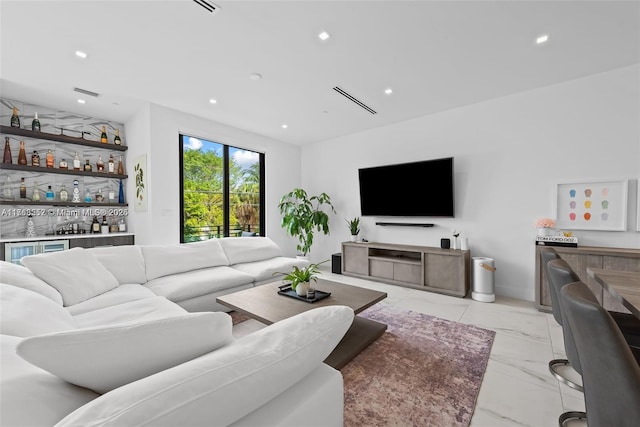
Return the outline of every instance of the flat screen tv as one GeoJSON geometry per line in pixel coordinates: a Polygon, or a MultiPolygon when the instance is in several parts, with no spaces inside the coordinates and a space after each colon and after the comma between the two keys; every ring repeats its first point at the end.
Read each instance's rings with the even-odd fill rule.
{"type": "Polygon", "coordinates": [[[359,169],[359,181],[361,212],[361,216],[396,216],[419,217],[454,217],[454,166],[453,157],[438,159],[366,168],[359,169]]]}

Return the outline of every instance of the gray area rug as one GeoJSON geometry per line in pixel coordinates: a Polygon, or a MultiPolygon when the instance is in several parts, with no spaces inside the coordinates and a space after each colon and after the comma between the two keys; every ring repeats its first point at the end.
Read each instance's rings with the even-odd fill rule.
{"type": "Polygon", "coordinates": [[[468,426],[473,413],[495,335],[492,331],[423,314],[399,309],[381,302],[363,312],[359,316],[388,324],[388,329],[381,337],[341,369],[345,386],[345,427],[366,426],[438,426],[468,426]]]}

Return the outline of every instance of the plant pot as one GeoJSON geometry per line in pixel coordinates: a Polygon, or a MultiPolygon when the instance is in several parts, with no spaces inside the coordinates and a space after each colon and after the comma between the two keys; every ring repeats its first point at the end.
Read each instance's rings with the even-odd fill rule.
{"type": "Polygon", "coordinates": [[[295,290],[297,295],[302,297],[306,297],[307,293],[307,291],[310,287],[310,282],[301,282],[303,283],[298,283],[295,290]]]}
{"type": "Polygon", "coordinates": [[[359,235],[351,235],[351,242],[357,242],[358,236],[359,235]]]}
{"type": "Polygon", "coordinates": [[[553,228],[545,227],[539,227],[541,228],[537,228],[537,232],[538,236],[551,236],[553,235],[555,231],[553,228]]]}

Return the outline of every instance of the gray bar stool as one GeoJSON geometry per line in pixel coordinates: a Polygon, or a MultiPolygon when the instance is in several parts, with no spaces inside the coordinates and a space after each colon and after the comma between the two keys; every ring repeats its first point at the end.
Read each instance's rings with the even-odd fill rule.
{"type": "Polygon", "coordinates": [[[556,379],[562,383],[572,388],[582,392],[584,387],[563,374],[560,368],[572,369],[580,375],[580,368],[573,340],[567,328],[564,324],[561,307],[559,299],[559,290],[565,285],[572,282],[578,281],[579,279],[566,262],[562,260],[552,248],[544,248],[541,252],[541,256],[545,265],[552,304],[552,310],[554,318],[558,324],[562,327],[565,349],[568,359],[553,359],[548,364],[549,370],[556,379]],[[551,268],[551,262],[554,262],[554,268],[551,268]]]}
{"type": "MultiPolygon", "coordinates": [[[[635,427],[640,426],[640,367],[621,331],[611,314],[601,306],[589,288],[582,281],[565,285],[560,292],[560,300],[562,311],[574,339],[581,367],[584,389],[587,422],[590,427],[635,427]]],[[[561,426],[570,418],[561,416],[559,421],[561,426]]]]}

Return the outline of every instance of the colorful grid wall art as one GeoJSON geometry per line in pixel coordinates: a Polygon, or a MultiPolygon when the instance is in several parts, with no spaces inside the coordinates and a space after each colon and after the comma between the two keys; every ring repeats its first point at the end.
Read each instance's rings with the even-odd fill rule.
{"type": "Polygon", "coordinates": [[[556,191],[556,228],[563,229],[601,230],[616,231],[625,231],[627,218],[627,202],[628,180],[608,180],[605,181],[577,182],[557,184],[556,191]]]}

